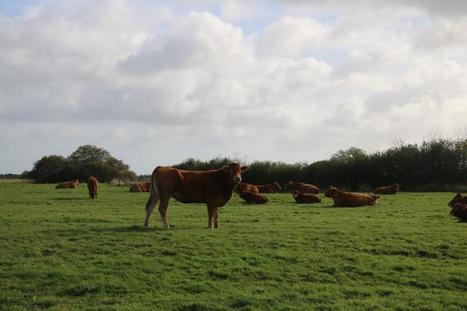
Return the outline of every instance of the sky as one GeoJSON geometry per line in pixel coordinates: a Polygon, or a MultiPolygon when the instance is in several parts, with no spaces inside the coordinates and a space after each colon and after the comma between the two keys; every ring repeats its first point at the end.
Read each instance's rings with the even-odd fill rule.
{"type": "Polygon", "coordinates": [[[248,163],[254,161],[312,162],[328,158],[337,151],[356,146],[369,152],[382,151],[400,142],[417,143],[436,137],[454,139],[467,137],[467,1],[412,0],[296,1],[221,1],[199,0],[161,1],[137,0],[26,0],[12,1],[0,0],[0,173],[20,173],[33,167],[34,162],[46,155],[69,155],[81,145],[92,144],[108,150],[112,155],[128,164],[137,174],[148,174],[158,165],[172,165],[189,158],[209,160],[215,157],[236,158],[248,163]]]}

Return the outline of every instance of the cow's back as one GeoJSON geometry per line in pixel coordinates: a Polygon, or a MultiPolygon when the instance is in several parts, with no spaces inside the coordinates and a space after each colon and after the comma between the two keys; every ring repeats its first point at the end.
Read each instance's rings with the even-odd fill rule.
{"type": "Polygon", "coordinates": [[[333,191],[328,191],[328,192],[334,201],[334,206],[349,207],[355,207],[367,205],[375,205],[378,198],[378,196],[371,196],[364,194],[357,193],[345,192],[335,189],[331,190],[333,191]]]}
{"type": "Polygon", "coordinates": [[[316,194],[320,192],[319,188],[314,185],[300,182],[291,182],[287,185],[287,189],[290,191],[298,191],[302,193],[309,193],[316,194]]]}
{"type": "Polygon", "coordinates": [[[246,192],[259,193],[259,190],[257,186],[251,184],[245,183],[240,183],[237,187],[237,193],[246,192]]]}
{"type": "Polygon", "coordinates": [[[259,193],[250,192],[248,191],[243,191],[245,192],[241,192],[239,195],[242,199],[249,203],[260,204],[265,204],[268,202],[268,198],[265,196],[259,193]]]}
{"type": "Polygon", "coordinates": [[[321,202],[321,198],[317,195],[315,194],[307,193],[295,192],[293,196],[296,202],[299,203],[317,203],[321,202]]]}

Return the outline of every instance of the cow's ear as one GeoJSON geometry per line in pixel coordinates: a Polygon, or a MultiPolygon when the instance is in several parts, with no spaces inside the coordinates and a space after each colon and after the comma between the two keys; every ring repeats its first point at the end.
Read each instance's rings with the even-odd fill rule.
{"type": "Polygon", "coordinates": [[[248,166],[243,166],[242,165],[241,170],[242,173],[248,170],[248,166]]]}
{"type": "Polygon", "coordinates": [[[221,168],[224,172],[228,173],[232,171],[231,170],[229,166],[224,166],[221,168]]]}

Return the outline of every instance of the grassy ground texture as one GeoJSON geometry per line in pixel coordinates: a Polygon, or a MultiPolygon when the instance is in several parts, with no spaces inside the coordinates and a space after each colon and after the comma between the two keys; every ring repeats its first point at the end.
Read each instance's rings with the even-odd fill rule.
{"type": "Polygon", "coordinates": [[[207,207],[199,204],[183,204],[170,200],[168,221],[176,226],[168,230],[162,229],[157,209],[153,214],[149,230],[142,227],[147,193],[129,193],[128,188],[102,185],[97,200],[88,200],[86,185],[82,185],[76,190],[54,189],[54,185],[39,185],[1,182],[0,190],[0,309],[9,310],[37,309],[168,310],[346,310],[350,309],[367,310],[467,310],[467,223],[461,223],[449,215],[448,201],[453,197],[453,193],[401,193],[394,196],[383,196],[375,207],[345,208],[331,208],[332,200],[325,197],[321,204],[296,204],[290,194],[269,194],[270,203],[260,206],[244,204],[237,195],[220,211],[220,230],[207,230],[207,207]]]}

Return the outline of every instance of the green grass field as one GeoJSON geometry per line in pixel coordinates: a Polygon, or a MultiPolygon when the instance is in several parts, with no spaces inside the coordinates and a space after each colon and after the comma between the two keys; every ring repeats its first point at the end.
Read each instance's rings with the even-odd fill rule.
{"type": "Polygon", "coordinates": [[[327,198],[317,205],[297,205],[290,194],[271,194],[269,204],[260,206],[244,205],[236,195],[220,212],[220,230],[207,230],[207,210],[204,205],[179,203],[171,199],[168,221],[176,226],[168,230],[162,229],[157,211],[153,214],[149,230],[142,227],[147,193],[129,193],[126,187],[101,185],[98,200],[88,200],[85,184],[76,190],[55,190],[53,185],[38,185],[1,182],[0,190],[0,308],[6,310],[40,309],[67,310],[73,309],[130,310],[224,310],[229,309],[252,310],[394,310],[467,310],[467,224],[450,217],[447,204],[453,193],[403,193],[393,196],[383,196],[376,207],[348,208],[331,208],[332,201],[327,198]]]}

